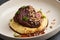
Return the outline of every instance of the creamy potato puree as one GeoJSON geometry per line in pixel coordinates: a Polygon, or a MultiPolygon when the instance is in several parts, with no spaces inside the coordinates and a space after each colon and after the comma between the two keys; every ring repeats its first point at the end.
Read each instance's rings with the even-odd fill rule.
{"type": "Polygon", "coordinates": [[[10,27],[17,32],[23,34],[33,33],[37,31],[41,31],[45,29],[48,23],[47,18],[43,18],[43,20],[40,26],[41,27],[35,28],[33,28],[25,27],[15,22],[14,22],[13,18],[10,22],[10,27]]]}

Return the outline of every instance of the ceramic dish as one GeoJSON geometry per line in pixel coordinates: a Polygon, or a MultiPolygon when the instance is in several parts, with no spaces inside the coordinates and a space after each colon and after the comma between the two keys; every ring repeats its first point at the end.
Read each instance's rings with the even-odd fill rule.
{"type": "Polygon", "coordinates": [[[47,39],[56,34],[60,29],[60,18],[59,20],[60,16],[60,3],[59,3],[55,0],[11,0],[9,1],[4,4],[0,6],[0,34],[9,38],[18,39],[25,39],[38,38],[36,37],[47,39]],[[12,35],[15,33],[9,28],[9,22],[11,18],[13,18],[14,15],[17,10],[22,6],[24,5],[31,5],[35,8],[37,9],[35,10],[40,10],[41,8],[41,11],[45,13],[49,21],[48,27],[45,29],[45,34],[43,34],[36,36],[32,37],[20,38],[16,38],[12,35]]]}

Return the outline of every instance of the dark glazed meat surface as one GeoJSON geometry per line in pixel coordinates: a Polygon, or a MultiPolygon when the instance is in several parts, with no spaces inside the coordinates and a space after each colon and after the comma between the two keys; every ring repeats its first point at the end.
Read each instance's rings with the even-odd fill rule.
{"type": "Polygon", "coordinates": [[[32,6],[28,5],[30,6],[24,6],[20,8],[19,9],[16,13],[13,19],[15,19],[13,20],[23,26],[32,28],[36,28],[40,26],[40,20],[38,20],[38,17],[36,17],[37,12],[35,10],[32,6]]]}

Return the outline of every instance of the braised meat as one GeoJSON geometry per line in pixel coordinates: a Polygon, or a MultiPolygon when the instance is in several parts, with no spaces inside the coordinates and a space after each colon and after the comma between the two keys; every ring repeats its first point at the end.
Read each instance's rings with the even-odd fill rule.
{"type": "Polygon", "coordinates": [[[38,17],[36,16],[38,12],[36,12],[34,8],[31,6],[24,6],[20,8],[19,8],[15,15],[13,19],[14,19],[14,21],[25,27],[36,28],[40,26],[40,24],[41,18],[40,20],[41,14],[40,17],[38,17]]]}

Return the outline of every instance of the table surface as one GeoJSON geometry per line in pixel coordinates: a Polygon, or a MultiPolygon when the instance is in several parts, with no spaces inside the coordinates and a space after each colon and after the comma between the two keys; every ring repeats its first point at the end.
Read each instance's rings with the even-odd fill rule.
{"type": "MultiPolygon", "coordinates": [[[[57,34],[52,37],[46,40],[60,40],[60,30],[57,34]]],[[[9,0],[0,0],[0,5],[1,5],[9,0]]],[[[1,37],[0,40],[3,40],[1,37]]]]}

